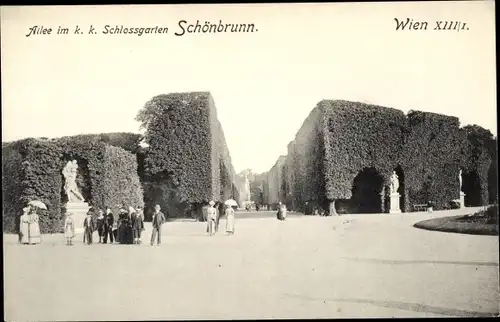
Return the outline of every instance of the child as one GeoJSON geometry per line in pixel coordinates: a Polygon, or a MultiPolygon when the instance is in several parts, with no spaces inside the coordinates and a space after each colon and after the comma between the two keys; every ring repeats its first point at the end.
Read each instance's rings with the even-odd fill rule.
{"type": "Polygon", "coordinates": [[[75,236],[75,228],[74,221],[72,217],[72,213],[67,213],[65,222],[64,227],[64,233],[66,240],[66,245],[68,245],[72,246],[72,240],[75,236]]]}

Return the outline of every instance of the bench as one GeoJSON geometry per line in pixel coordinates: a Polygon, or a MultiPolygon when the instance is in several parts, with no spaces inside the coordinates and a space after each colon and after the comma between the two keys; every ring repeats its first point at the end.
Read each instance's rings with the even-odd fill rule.
{"type": "Polygon", "coordinates": [[[426,211],[428,207],[428,205],[426,204],[416,204],[414,205],[413,206],[413,210],[417,212],[420,211],[426,211]]]}

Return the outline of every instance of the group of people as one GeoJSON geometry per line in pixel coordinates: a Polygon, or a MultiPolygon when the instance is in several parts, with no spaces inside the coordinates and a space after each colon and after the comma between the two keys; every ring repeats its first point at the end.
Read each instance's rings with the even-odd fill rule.
{"type": "MultiPolygon", "coordinates": [[[[207,233],[211,236],[215,235],[218,231],[220,215],[218,210],[215,206],[215,201],[210,201],[207,210],[206,208],[207,226],[207,233]]],[[[224,205],[225,209],[224,211],[226,218],[226,231],[229,235],[233,235],[235,231],[235,211],[231,205],[224,205]]]]}
{"type": "MultiPolygon", "coordinates": [[[[144,215],[142,207],[135,207],[129,206],[127,211],[125,207],[120,208],[116,222],[110,207],[106,207],[106,213],[101,209],[92,208],[88,211],[83,223],[84,232],[83,237],[83,242],[89,245],[93,243],[93,235],[96,230],[98,232],[99,242],[104,244],[116,242],[122,244],[141,244],[141,237],[142,233],[145,229],[144,224],[144,215]]],[[[161,227],[166,220],[159,205],[155,205],[155,209],[152,222],[152,227],[151,246],[156,239],[157,245],[161,244],[161,227]]],[[[75,236],[75,224],[72,213],[67,213],[64,225],[64,234],[66,239],[67,245],[73,245],[73,239],[75,236]]]]}
{"type": "Polygon", "coordinates": [[[283,221],[286,219],[287,213],[287,209],[285,204],[282,204],[282,202],[279,202],[278,207],[277,215],[277,219],[283,221]]]}
{"type": "Polygon", "coordinates": [[[30,205],[26,206],[28,207],[23,208],[23,213],[20,217],[19,234],[19,242],[22,244],[27,244],[32,245],[41,243],[41,233],[39,223],[39,216],[37,213],[38,208],[30,205]]]}
{"type": "MultiPolygon", "coordinates": [[[[135,208],[130,205],[127,211],[125,206],[121,206],[118,216],[116,220],[110,207],[105,207],[104,210],[92,206],[87,213],[83,223],[84,232],[83,235],[83,243],[89,245],[93,244],[93,240],[94,232],[97,231],[99,239],[98,242],[104,244],[116,242],[120,244],[141,244],[141,237],[142,233],[145,229],[144,224],[144,215],[143,208],[139,206],[135,208]]],[[[20,218],[19,238],[19,242],[23,244],[37,244],[41,243],[41,235],[39,223],[39,217],[36,207],[29,205],[23,209],[23,213],[20,218]]],[[[152,247],[155,243],[161,245],[161,229],[166,220],[165,215],[161,212],[161,208],[159,204],[155,205],[152,220],[152,231],[150,243],[152,247]]],[[[215,235],[218,231],[220,215],[214,201],[210,201],[206,209],[207,227],[207,233],[211,236],[215,235]]],[[[75,221],[71,212],[67,212],[64,221],[64,236],[66,240],[66,245],[71,246],[76,235],[75,230],[76,226],[75,221]]],[[[235,234],[235,211],[234,206],[228,205],[224,205],[225,209],[224,212],[226,219],[226,232],[230,235],[235,234]]],[[[286,216],[286,208],[284,214],[279,216],[283,221],[286,216]]]]}

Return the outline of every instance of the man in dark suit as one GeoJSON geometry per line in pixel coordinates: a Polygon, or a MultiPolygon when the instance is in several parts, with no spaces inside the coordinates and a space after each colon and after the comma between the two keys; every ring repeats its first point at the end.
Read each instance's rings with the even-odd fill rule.
{"type": "Polygon", "coordinates": [[[162,225],[165,221],[165,217],[163,213],[161,212],[161,208],[159,204],[158,204],[156,205],[155,206],[155,211],[152,218],[152,229],[151,242],[151,246],[153,246],[155,239],[156,237],[157,239],[157,245],[161,245],[161,229],[162,225]]]}
{"type": "Polygon", "coordinates": [[[104,221],[104,238],[103,243],[106,244],[108,240],[108,235],[111,243],[113,243],[114,240],[113,231],[114,217],[111,211],[110,207],[106,207],[106,213],[104,221]]]}

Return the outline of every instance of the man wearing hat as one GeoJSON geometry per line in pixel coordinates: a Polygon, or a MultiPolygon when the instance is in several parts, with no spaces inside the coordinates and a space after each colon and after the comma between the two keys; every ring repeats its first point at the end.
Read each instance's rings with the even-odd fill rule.
{"type": "Polygon", "coordinates": [[[113,243],[114,239],[113,229],[114,221],[114,217],[110,207],[106,207],[106,213],[104,223],[104,238],[103,243],[106,244],[108,240],[108,236],[110,240],[110,243],[113,243]]]}
{"type": "Polygon", "coordinates": [[[209,206],[207,209],[207,218],[208,232],[210,236],[214,235],[216,231],[216,227],[217,213],[216,209],[214,207],[215,203],[213,200],[209,202],[209,206]]]}
{"type": "Polygon", "coordinates": [[[152,230],[151,241],[151,245],[152,247],[156,238],[157,240],[157,245],[161,245],[161,229],[162,225],[165,221],[165,217],[163,213],[161,212],[161,208],[159,204],[155,204],[155,210],[152,219],[152,230]]]}

